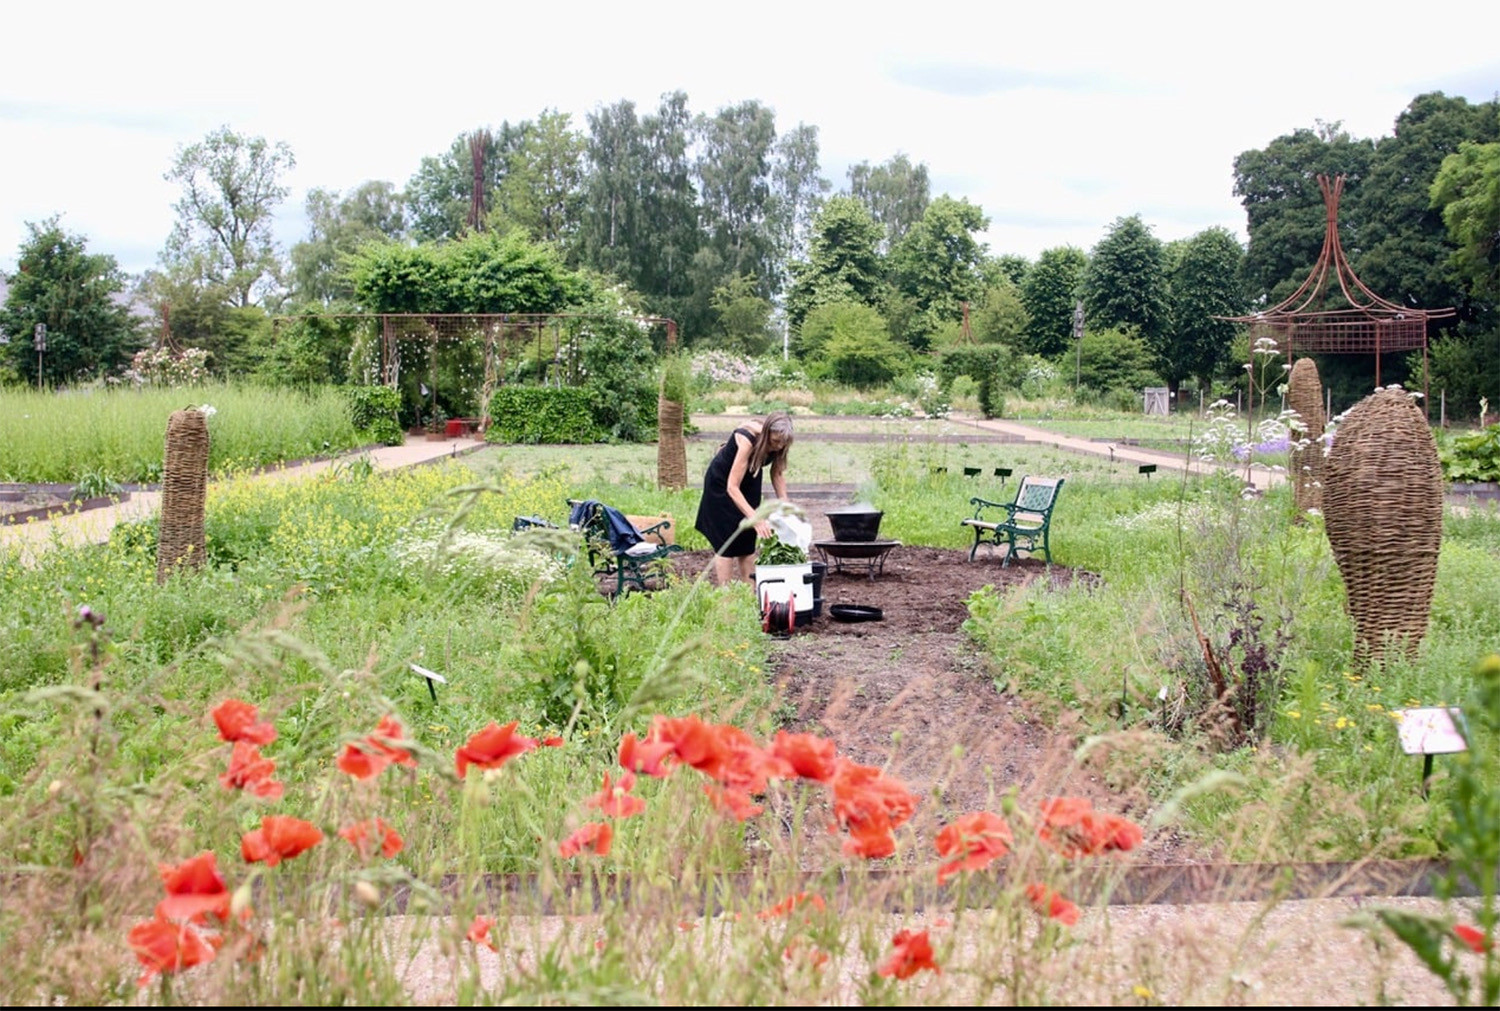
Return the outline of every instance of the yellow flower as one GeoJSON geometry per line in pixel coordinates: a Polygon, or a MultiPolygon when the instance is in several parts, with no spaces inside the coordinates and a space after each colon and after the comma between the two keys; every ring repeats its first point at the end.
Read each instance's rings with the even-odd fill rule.
{"type": "Polygon", "coordinates": [[[1139,984],[1135,984],[1132,989],[1133,994],[1138,998],[1144,1000],[1150,1000],[1155,996],[1149,988],[1139,984]]]}
{"type": "Polygon", "coordinates": [[[1296,719],[1301,719],[1301,712],[1294,710],[1289,710],[1286,714],[1289,718],[1296,719]]]}

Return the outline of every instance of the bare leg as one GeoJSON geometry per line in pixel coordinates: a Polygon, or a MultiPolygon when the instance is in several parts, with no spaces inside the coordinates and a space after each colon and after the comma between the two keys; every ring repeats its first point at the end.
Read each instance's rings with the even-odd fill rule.
{"type": "Polygon", "coordinates": [[[737,560],[739,564],[739,578],[753,585],[755,581],[755,555],[748,555],[742,557],[737,560]]]}
{"type": "Polygon", "coordinates": [[[726,586],[736,577],[738,559],[715,556],[714,561],[714,581],[716,586],[726,586]]]}

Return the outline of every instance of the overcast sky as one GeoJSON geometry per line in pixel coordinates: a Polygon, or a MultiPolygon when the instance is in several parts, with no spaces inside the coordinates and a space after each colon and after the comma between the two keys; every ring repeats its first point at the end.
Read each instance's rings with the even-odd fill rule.
{"type": "Polygon", "coordinates": [[[586,130],[585,113],[625,98],[652,112],[663,93],[681,88],[695,114],[754,98],[774,109],[779,131],[804,123],[818,127],[823,175],[842,189],[849,164],[905,154],[929,167],[933,191],[971,199],[990,217],[989,251],[1028,256],[1064,243],[1090,249],[1117,217],[1138,213],[1160,239],[1173,240],[1219,224],[1244,237],[1244,212],[1232,193],[1234,156],[1317,121],[1340,121],[1355,137],[1384,137],[1413,96],[1432,89],[1482,102],[1500,93],[1500,0],[1450,0],[1441,4],[1266,2],[930,2],[902,4],[757,3],[455,3],[363,5],[268,0],[250,4],[82,2],[10,4],[0,15],[5,52],[0,78],[0,267],[12,271],[26,223],[61,213],[64,226],[133,272],[152,266],[171,228],[176,190],[162,178],[177,149],[221,125],[289,144],[298,160],[276,228],[284,246],[304,237],[303,197],[314,186],[344,191],[372,178],[404,186],[424,156],[440,154],[461,133],[558,109],[586,130]]]}

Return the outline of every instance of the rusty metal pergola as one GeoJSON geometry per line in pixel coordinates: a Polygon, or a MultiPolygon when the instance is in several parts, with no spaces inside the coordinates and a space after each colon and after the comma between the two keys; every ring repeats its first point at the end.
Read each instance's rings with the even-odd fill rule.
{"type": "Polygon", "coordinates": [[[1251,347],[1261,338],[1270,338],[1291,364],[1296,353],[1367,353],[1375,355],[1375,385],[1380,386],[1380,355],[1388,352],[1422,350],[1424,398],[1428,385],[1427,321],[1456,315],[1453,308],[1425,309],[1402,306],[1379,296],[1361,281],[1350,265],[1339,240],[1338,208],[1346,177],[1316,176],[1324,200],[1326,217],[1325,236],[1319,258],[1299,288],[1276,306],[1252,315],[1220,318],[1248,325],[1251,347]],[[1345,306],[1327,308],[1334,296],[1334,282],[1345,306]]]}

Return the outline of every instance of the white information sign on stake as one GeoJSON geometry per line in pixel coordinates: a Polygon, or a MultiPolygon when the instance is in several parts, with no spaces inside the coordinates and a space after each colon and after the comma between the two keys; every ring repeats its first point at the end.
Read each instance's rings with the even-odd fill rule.
{"type": "Polygon", "coordinates": [[[1423,707],[1395,711],[1398,718],[1398,735],[1403,752],[1409,755],[1448,754],[1467,751],[1467,743],[1455,723],[1455,718],[1462,719],[1461,709],[1446,707],[1423,707]]]}

